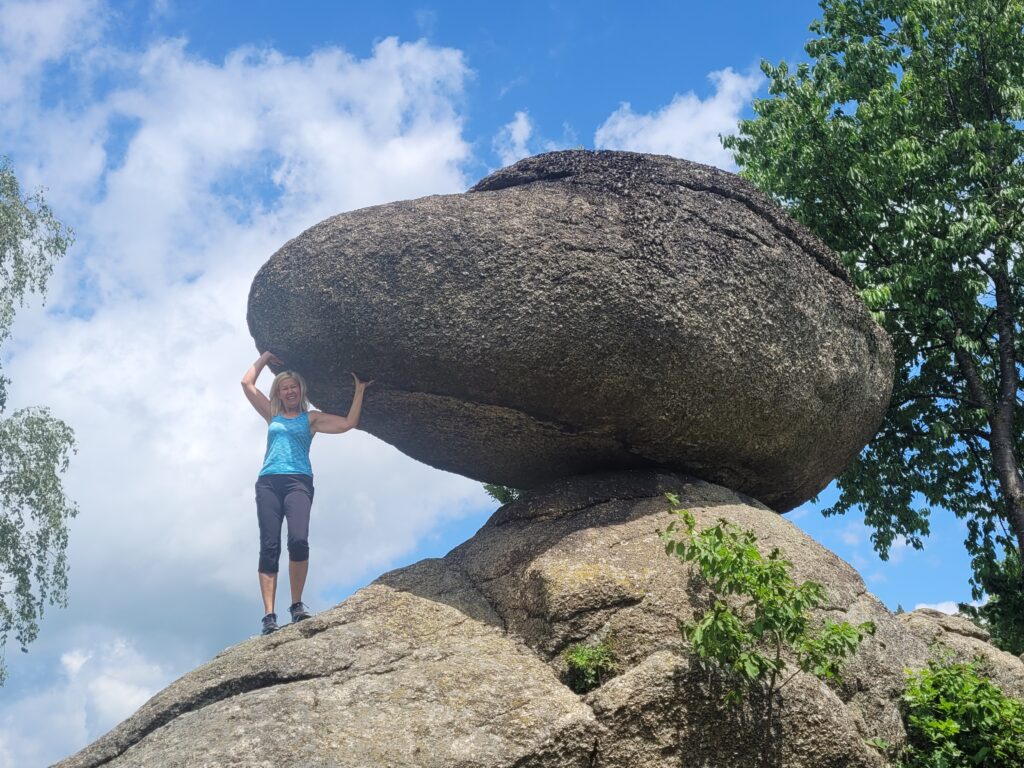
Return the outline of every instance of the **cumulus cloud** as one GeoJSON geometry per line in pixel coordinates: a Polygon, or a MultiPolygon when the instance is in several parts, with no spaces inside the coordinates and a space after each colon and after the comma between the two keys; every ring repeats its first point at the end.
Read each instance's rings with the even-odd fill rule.
{"type": "MultiPolygon", "coordinates": [[[[295,58],[267,48],[243,48],[216,62],[194,55],[185,39],[158,40],[138,50],[120,50],[108,39],[76,36],[74,21],[106,13],[100,4],[57,0],[47,5],[56,24],[45,39],[29,4],[5,4],[0,57],[5,76],[0,125],[17,172],[28,187],[44,182],[56,213],[78,230],[78,243],[51,279],[49,307],[33,306],[20,313],[3,364],[11,379],[10,406],[46,404],[76,430],[79,445],[65,487],[82,509],[72,526],[70,608],[49,613],[29,657],[7,658],[12,672],[5,694],[18,703],[0,732],[0,755],[12,765],[40,764],[28,755],[57,731],[68,738],[52,742],[68,753],[93,739],[171,678],[257,630],[260,611],[255,575],[257,542],[252,486],[262,456],[265,427],[242,397],[238,381],[257,353],[244,323],[248,285],[259,266],[284,242],[329,214],[389,200],[462,190],[468,150],[457,108],[468,69],[459,51],[384,38],[365,59],[333,47],[295,58]],[[59,67],[75,100],[47,99],[47,61],[59,67]],[[60,686],[39,693],[32,676],[60,676],[60,686]],[[114,641],[71,643],[88,628],[114,641]],[[26,46],[38,44],[34,60],[16,63],[26,46]],[[48,712],[35,720],[24,713],[48,712]]],[[[437,524],[488,505],[479,484],[419,464],[363,432],[314,439],[317,496],[313,511],[309,603],[326,608],[326,598],[393,564],[437,524]]]]}
{"type": "Polygon", "coordinates": [[[98,39],[102,32],[106,14],[97,0],[24,0],[0,3],[0,47],[4,52],[4,76],[0,81],[0,104],[17,99],[40,77],[44,66],[63,57],[72,50],[81,51],[98,39]]]}
{"type": "Polygon", "coordinates": [[[89,242],[80,251],[95,300],[120,290],[145,295],[207,267],[209,239],[258,225],[269,235],[292,234],[334,212],[399,197],[461,189],[465,183],[460,168],[469,151],[461,136],[461,121],[451,105],[467,72],[460,52],[390,39],[377,43],[372,56],[361,61],[338,49],[325,49],[299,60],[267,49],[241,49],[217,64],[189,55],[184,40],[162,41],[136,56],[124,56],[109,63],[122,85],[77,112],[44,108],[36,98],[27,114],[9,111],[2,122],[16,141],[10,152],[25,157],[33,178],[51,187],[51,203],[63,212],[73,212],[89,242]]]}
{"type": "Polygon", "coordinates": [[[140,654],[127,639],[116,637],[94,637],[88,646],[75,645],[61,655],[57,663],[52,683],[15,699],[0,717],[0,768],[48,765],[62,758],[86,741],[97,738],[133,712],[158,690],[171,681],[167,670],[159,663],[140,654]]]}
{"type": "Polygon", "coordinates": [[[635,113],[629,103],[623,103],[595,132],[595,146],[600,149],[617,149],[671,155],[732,170],[737,169],[731,155],[721,145],[719,136],[735,133],[741,112],[764,80],[758,72],[740,76],[730,68],[708,74],[716,92],[704,100],[692,92],[674,96],[668,105],[654,112],[642,114],[635,113]]]}
{"type": "Polygon", "coordinates": [[[502,166],[507,166],[531,154],[527,145],[533,132],[533,124],[527,112],[523,111],[517,111],[513,120],[503,126],[495,136],[492,143],[492,148],[498,156],[502,166]]]}

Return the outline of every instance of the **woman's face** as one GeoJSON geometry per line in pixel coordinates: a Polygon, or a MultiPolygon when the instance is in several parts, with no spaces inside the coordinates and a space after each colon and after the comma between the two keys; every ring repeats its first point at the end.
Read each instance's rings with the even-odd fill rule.
{"type": "Polygon", "coordinates": [[[279,396],[286,410],[290,411],[297,410],[299,405],[301,391],[298,382],[292,378],[286,378],[280,381],[279,390],[279,396]]]}

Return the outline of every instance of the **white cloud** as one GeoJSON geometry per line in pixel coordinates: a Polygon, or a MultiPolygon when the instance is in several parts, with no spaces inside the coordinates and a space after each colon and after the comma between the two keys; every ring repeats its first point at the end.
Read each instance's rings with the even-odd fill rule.
{"type": "Polygon", "coordinates": [[[91,658],[91,654],[86,653],[79,649],[72,649],[66,653],[62,654],[60,658],[61,665],[65,673],[70,677],[75,677],[87,661],[91,658]]]}
{"type": "MultiPolygon", "coordinates": [[[[241,49],[216,62],[197,57],[183,40],[159,41],[137,52],[116,49],[103,39],[84,46],[62,32],[42,47],[70,71],[90,80],[102,67],[104,88],[83,88],[79,105],[43,97],[48,84],[40,62],[20,69],[0,121],[17,172],[28,187],[45,181],[56,213],[79,231],[78,243],[51,280],[50,311],[36,305],[21,311],[4,357],[12,407],[43,402],[75,429],[80,446],[65,481],[82,514],[72,522],[70,608],[49,612],[28,657],[7,655],[12,674],[4,694],[18,703],[0,724],[0,765],[36,765],[84,746],[173,677],[257,630],[260,612],[255,573],[258,543],[252,489],[264,445],[264,426],[243,398],[237,381],[256,355],[245,321],[248,286],[258,268],[282,243],[329,214],[385,201],[462,190],[468,152],[457,107],[468,70],[459,51],[385,38],[362,60],[333,47],[297,59],[269,49],[241,49]],[[40,693],[31,678],[44,667],[61,680],[40,693]],[[104,643],[75,641],[90,627],[104,627],[104,643]]],[[[357,432],[313,441],[317,491],[311,530],[312,565],[307,593],[313,608],[326,608],[325,596],[387,568],[439,523],[488,505],[479,484],[417,464],[369,435],[357,432]]],[[[20,36],[0,40],[0,65],[17,56],[32,27],[26,20],[20,36]]],[[[104,7],[70,2],[53,4],[59,18],[104,13],[104,7]]]]}
{"type": "Polygon", "coordinates": [[[502,166],[510,165],[531,154],[527,144],[533,132],[533,124],[527,112],[523,111],[517,111],[513,120],[503,126],[495,136],[492,143],[493,150],[498,156],[502,166]]]}
{"type": "Polygon", "coordinates": [[[924,608],[934,610],[951,615],[958,613],[959,610],[957,601],[944,601],[936,603],[916,603],[913,610],[924,608]]]}
{"type": "Polygon", "coordinates": [[[13,699],[0,717],[0,768],[19,768],[47,765],[60,759],[83,744],[100,736],[134,711],[157,691],[169,683],[171,678],[162,665],[143,656],[123,637],[98,636],[94,634],[90,648],[75,647],[62,656],[58,668],[53,671],[53,683],[41,689],[33,690],[13,699]]]}
{"type": "Polygon", "coordinates": [[[50,202],[60,211],[74,215],[85,238],[84,268],[101,298],[120,290],[145,295],[208,266],[209,242],[257,227],[277,243],[337,211],[395,199],[464,188],[461,165],[470,150],[461,137],[461,120],[452,107],[467,71],[460,52],[384,39],[369,59],[359,60],[338,49],[323,49],[303,59],[288,58],[272,50],[242,49],[217,64],[190,56],[182,39],[157,43],[139,55],[112,58],[108,77],[127,82],[76,113],[42,108],[33,98],[0,119],[0,125],[18,139],[10,150],[31,168],[30,181],[50,186],[50,202]],[[113,158],[108,147],[119,129],[129,133],[122,158],[113,158]]]}
{"type": "Polygon", "coordinates": [[[732,170],[737,169],[731,155],[721,145],[719,136],[735,133],[742,110],[764,80],[758,72],[740,76],[730,68],[708,74],[715,87],[715,93],[702,101],[694,92],[674,96],[668,105],[652,113],[636,114],[628,103],[623,103],[595,132],[595,146],[600,149],[618,149],[671,155],[732,170]]]}
{"type": "Polygon", "coordinates": [[[839,536],[842,542],[848,546],[855,547],[862,543],[865,539],[869,531],[863,523],[858,521],[850,521],[845,524],[843,528],[839,531],[839,536]]]}
{"type": "Polygon", "coordinates": [[[0,50],[4,51],[3,64],[4,77],[0,81],[0,105],[21,96],[28,80],[38,79],[44,65],[61,58],[71,51],[80,49],[99,38],[105,23],[105,11],[96,0],[27,0],[0,4],[0,50]]]}

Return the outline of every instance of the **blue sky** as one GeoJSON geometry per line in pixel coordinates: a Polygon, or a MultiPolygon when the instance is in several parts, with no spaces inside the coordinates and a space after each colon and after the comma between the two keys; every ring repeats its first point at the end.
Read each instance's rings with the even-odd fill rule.
{"type": "MultiPolygon", "coordinates": [[[[92,741],[179,675],[256,631],[261,613],[256,586],[252,484],[263,450],[263,426],[240,394],[237,382],[256,354],[245,325],[245,297],[254,272],[283,242],[330,214],[391,200],[462,191],[488,172],[527,154],[568,147],[620,148],[671,154],[736,170],[718,141],[765,91],[757,62],[799,59],[817,8],[814,2],[611,3],[108,2],[104,0],[0,1],[0,152],[9,155],[25,187],[46,186],[52,207],[79,233],[76,245],[52,277],[46,306],[34,299],[20,314],[3,353],[13,407],[45,403],[75,428],[80,445],[66,481],[82,512],[72,525],[70,606],[49,611],[29,654],[6,652],[10,676],[0,701],[0,767],[47,765],[92,741]]],[[[313,442],[317,489],[308,602],[319,611],[390,568],[444,553],[473,533],[496,507],[474,482],[419,465],[363,432],[313,442]]],[[[924,552],[897,546],[886,564],[873,555],[868,531],[857,517],[823,519],[817,510],[835,497],[827,490],[820,501],[792,512],[790,518],[861,571],[870,589],[893,608],[969,599],[960,522],[939,513],[924,552]]]]}

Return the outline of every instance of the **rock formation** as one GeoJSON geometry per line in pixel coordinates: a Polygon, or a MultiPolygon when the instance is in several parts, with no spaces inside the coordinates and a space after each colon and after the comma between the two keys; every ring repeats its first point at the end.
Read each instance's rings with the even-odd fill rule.
{"type": "Polygon", "coordinates": [[[964,659],[983,653],[1003,690],[1024,697],[1024,662],[989,646],[983,633],[961,620],[925,612],[896,617],[868,593],[856,571],[778,515],[818,492],[871,437],[888,403],[893,361],[888,341],[861,304],[832,253],[745,183],[724,172],[674,159],[622,153],[564,152],[525,160],[487,178],[467,193],[378,206],[329,219],[284,246],[260,271],[250,293],[249,323],[257,343],[309,377],[313,402],[334,411],[348,408],[347,370],[377,378],[360,425],[428,464],[529,491],[500,509],[475,536],[445,556],[387,574],[331,611],[229,649],[165,689],[109,734],[59,765],[63,768],[203,766],[493,768],[699,767],[882,768],[885,758],[866,742],[876,736],[898,746],[906,739],[898,705],[907,669],[924,666],[937,642],[964,659]],[[756,532],[764,552],[778,548],[793,564],[796,579],[822,582],[830,598],[817,617],[876,626],[836,684],[798,672],[771,702],[753,694],[738,708],[723,707],[721,680],[691,657],[677,627],[707,607],[708,587],[677,559],[666,556],[656,531],[669,522],[665,492],[675,492],[703,526],[723,518],[756,532]],[[601,641],[615,648],[617,675],[583,697],[569,689],[563,652],[575,643],[601,641]]]}
{"type": "Polygon", "coordinates": [[[249,326],[260,349],[270,349],[309,379],[312,400],[322,409],[345,410],[351,396],[350,369],[377,379],[360,426],[425,463],[484,481],[525,489],[560,477],[606,469],[657,467],[681,471],[753,496],[777,511],[787,511],[818,493],[875,433],[889,400],[893,362],[888,340],[856,296],[841,265],[827,248],[740,178],[716,169],[672,158],[620,152],[569,151],[529,158],[484,179],[466,194],[429,197],[364,209],[332,217],[287,243],[258,273],[249,296],[249,326]]]}
{"type": "Polygon", "coordinates": [[[856,572],[785,519],[733,491],[682,476],[634,471],[566,479],[533,491],[499,510],[475,536],[442,559],[428,560],[384,576],[337,607],[273,635],[240,644],[172,684],[111,733],[61,764],[60,768],[211,766],[488,768],[705,766],[751,768],[767,750],[785,768],[882,767],[884,759],[864,741],[875,736],[900,744],[904,731],[897,707],[906,667],[923,666],[937,640],[966,658],[983,651],[1004,690],[1024,696],[1024,663],[985,644],[975,628],[951,618],[916,612],[897,618],[868,593],[856,572]],[[843,685],[830,686],[802,673],[782,690],[770,728],[761,721],[756,700],[738,712],[719,706],[721,693],[681,647],[676,621],[704,608],[705,589],[680,562],[666,556],[655,531],[669,521],[664,491],[677,491],[702,525],[724,518],[758,530],[765,551],[778,546],[793,563],[796,578],[823,581],[832,599],[824,614],[837,620],[874,621],[878,629],[846,668],[843,685]],[[565,671],[561,653],[570,643],[611,637],[619,659],[619,675],[582,698],[560,682],[565,671]]]}

